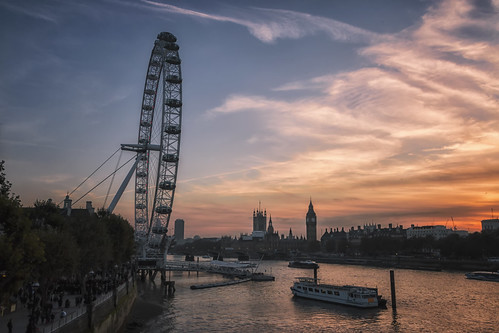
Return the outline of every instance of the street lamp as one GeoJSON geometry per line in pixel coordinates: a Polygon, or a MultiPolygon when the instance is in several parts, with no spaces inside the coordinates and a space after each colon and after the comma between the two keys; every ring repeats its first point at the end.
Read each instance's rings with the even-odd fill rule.
{"type": "Polygon", "coordinates": [[[31,305],[31,312],[28,325],[27,332],[36,332],[35,308],[35,298],[36,292],[40,286],[38,282],[35,282],[30,285],[29,286],[30,299],[31,305]]]}

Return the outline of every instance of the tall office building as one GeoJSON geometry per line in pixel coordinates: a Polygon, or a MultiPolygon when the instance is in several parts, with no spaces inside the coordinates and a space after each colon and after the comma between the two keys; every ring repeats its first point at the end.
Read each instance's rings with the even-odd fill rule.
{"type": "Polygon", "coordinates": [[[177,219],[175,220],[174,235],[176,240],[179,241],[184,239],[184,220],[182,219],[177,219]]]}
{"type": "Polygon", "coordinates": [[[316,241],[317,239],[317,219],[315,211],[314,213],[313,205],[311,199],[310,200],[309,207],[308,211],[306,215],[306,229],[307,241],[316,241]]]}

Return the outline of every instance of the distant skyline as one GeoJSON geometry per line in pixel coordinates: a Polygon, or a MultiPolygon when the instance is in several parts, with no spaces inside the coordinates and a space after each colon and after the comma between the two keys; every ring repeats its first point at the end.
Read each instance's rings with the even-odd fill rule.
{"type": "MultiPolygon", "coordinates": [[[[286,234],[291,227],[295,235],[305,235],[305,217],[311,197],[317,217],[317,231],[338,227],[348,228],[369,223],[388,225],[446,225],[473,232],[481,229],[480,222],[499,209],[499,0],[472,0],[412,1],[385,0],[243,1],[78,0],[13,1],[0,2],[0,77],[0,159],[5,160],[6,175],[25,206],[32,206],[36,199],[60,202],[123,143],[136,143],[142,94],[149,56],[158,32],[168,31],[177,36],[182,60],[183,90],[183,118],[179,171],[170,231],[176,218],[185,220],[185,237],[232,235],[252,232],[252,211],[261,203],[271,217],[276,231],[286,234]]],[[[115,211],[133,223],[133,179],[115,211]]],[[[74,201],[115,169],[116,159],[71,196],[74,201]]],[[[75,205],[82,208],[89,199],[99,208],[104,204],[109,181],[75,205]]],[[[110,193],[115,193],[126,171],[117,174],[110,193]]],[[[122,152],[121,162],[130,159],[130,153],[122,152]]]]}

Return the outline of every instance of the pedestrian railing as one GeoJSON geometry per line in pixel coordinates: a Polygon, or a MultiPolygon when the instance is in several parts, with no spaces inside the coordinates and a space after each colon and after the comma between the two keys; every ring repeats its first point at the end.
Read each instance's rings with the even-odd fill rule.
{"type": "Polygon", "coordinates": [[[41,330],[42,333],[51,333],[64,326],[68,323],[78,318],[86,313],[87,311],[86,307],[82,306],[78,306],[80,307],[77,307],[76,311],[69,314],[64,317],[57,320],[52,321],[50,324],[46,324],[46,326],[42,327],[41,330]]]}
{"type": "MultiPolygon", "coordinates": [[[[52,322],[40,328],[40,333],[50,333],[55,331],[76,319],[82,316],[87,313],[87,307],[82,304],[76,307],[76,311],[73,312],[60,319],[52,321],[52,322]]],[[[93,303],[94,308],[108,300],[113,297],[113,290],[97,298],[93,303]]],[[[117,287],[117,295],[126,287],[126,282],[117,287]]],[[[128,282],[131,283],[132,281],[131,277],[128,282]]]]}

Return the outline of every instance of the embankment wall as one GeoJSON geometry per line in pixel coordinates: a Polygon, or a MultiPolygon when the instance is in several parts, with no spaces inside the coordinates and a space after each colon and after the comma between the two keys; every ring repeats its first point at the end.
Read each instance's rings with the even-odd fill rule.
{"type": "Polygon", "coordinates": [[[132,307],[137,295],[137,288],[135,283],[130,283],[128,288],[123,288],[118,291],[116,297],[111,297],[98,305],[94,306],[91,310],[87,308],[87,313],[65,325],[55,332],[59,333],[72,333],[76,332],[85,333],[113,333],[118,331],[123,326],[124,322],[132,307]]]}

